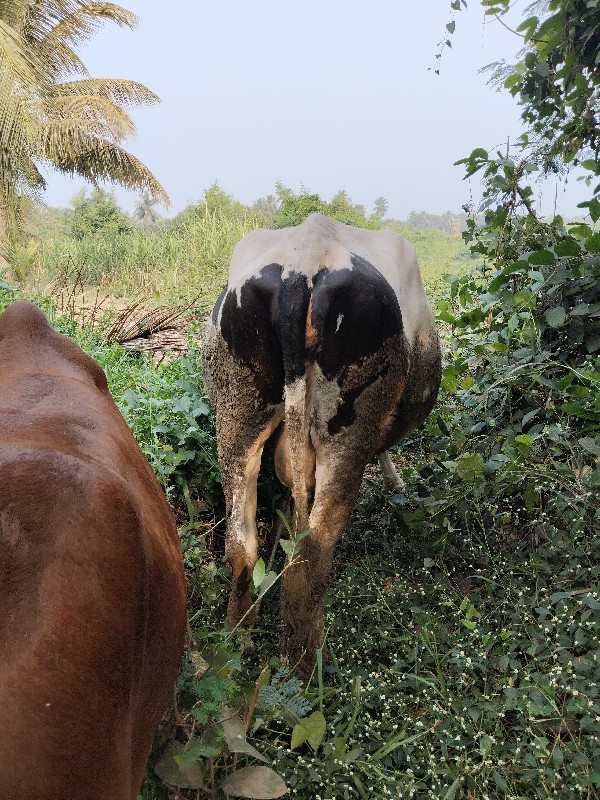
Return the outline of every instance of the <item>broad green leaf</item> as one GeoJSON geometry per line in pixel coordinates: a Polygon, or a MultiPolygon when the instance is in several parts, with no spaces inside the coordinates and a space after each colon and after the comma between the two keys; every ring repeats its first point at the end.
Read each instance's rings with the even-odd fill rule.
{"type": "Polygon", "coordinates": [[[494,780],[500,789],[500,790],[504,792],[508,792],[509,788],[507,782],[497,771],[493,771],[493,776],[494,780]]]}
{"type": "Polygon", "coordinates": [[[307,733],[302,723],[298,722],[294,727],[292,731],[291,742],[291,748],[292,750],[304,743],[308,739],[307,733]]]}
{"type": "Polygon", "coordinates": [[[506,293],[502,295],[503,299],[509,306],[519,308],[533,308],[536,302],[534,293],[527,289],[522,289],[512,293],[506,293]]]}
{"type": "Polygon", "coordinates": [[[228,775],[222,784],[222,788],[225,793],[237,797],[252,798],[252,800],[269,800],[287,795],[288,789],[282,778],[269,767],[257,766],[250,766],[239,769],[228,775]]]}
{"type": "Polygon", "coordinates": [[[522,80],[522,76],[518,72],[514,72],[506,78],[504,82],[504,86],[509,89],[518,83],[522,80]]]}
{"type": "Polygon", "coordinates": [[[271,570],[270,572],[266,574],[260,585],[259,592],[258,594],[259,598],[263,597],[266,593],[276,581],[278,577],[277,573],[271,570]]]}
{"type": "Polygon", "coordinates": [[[536,29],[539,21],[537,16],[530,16],[523,21],[516,29],[519,32],[526,32],[526,34],[531,35],[531,32],[536,29]]]}
{"type": "Polygon", "coordinates": [[[579,304],[570,309],[570,316],[587,316],[590,312],[590,307],[588,303],[579,303],[579,304]]]}
{"type": "Polygon", "coordinates": [[[346,742],[345,737],[339,736],[334,738],[333,744],[334,759],[342,761],[346,752],[346,742]]]}
{"type": "Polygon", "coordinates": [[[593,199],[589,201],[588,208],[591,217],[593,222],[597,222],[600,217],[600,201],[594,197],[593,199]]]}
{"type": "Polygon", "coordinates": [[[484,472],[484,461],[478,453],[464,453],[456,460],[456,472],[463,481],[467,482],[471,482],[481,477],[484,472]]]}
{"type": "Polygon", "coordinates": [[[324,737],[326,730],[326,723],[324,715],[321,711],[316,711],[295,725],[292,734],[291,747],[294,749],[304,742],[308,742],[314,751],[318,749],[324,737]]]}
{"type": "Polygon", "coordinates": [[[595,233],[587,239],[586,238],[585,245],[586,249],[591,253],[600,253],[600,231],[599,233],[595,233]]]}
{"type": "Polygon", "coordinates": [[[575,240],[571,239],[566,239],[558,244],[554,247],[556,254],[562,257],[568,257],[575,256],[579,255],[581,251],[581,247],[575,240]]]}
{"type": "Polygon", "coordinates": [[[545,317],[547,322],[549,326],[553,328],[557,328],[564,324],[566,320],[567,315],[565,309],[561,306],[556,306],[558,307],[551,308],[546,311],[545,317]]]}
{"type": "Polygon", "coordinates": [[[255,587],[258,589],[263,581],[265,577],[265,564],[263,559],[259,558],[254,568],[252,578],[255,587]]]}
{"type": "Polygon", "coordinates": [[[285,553],[288,557],[288,558],[292,558],[294,551],[294,543],[292,540],[280,539],[279,543],[281,547],[285,553]]]}
{"type": "Polygon", "coordinates": [[[520,444],[528,448],[532,446],[534,442],[534,438],[528,434],[520,434],[515,437],[515,441],[520,444]]]}
{"type": "Polygon", "coordinates": [[[532,253],[528,256],[528,263],[536,265],[550,265],[554,264],[556,259],[554,254],[548,250],[540,250],[532,253]]]}
{"type": "Polygon", "coordinates": [[[462,781],[462,777],[457,777],[450,786],[446,792],[443,796],[443,800],[455,800],[457,791],[462,781]]]}

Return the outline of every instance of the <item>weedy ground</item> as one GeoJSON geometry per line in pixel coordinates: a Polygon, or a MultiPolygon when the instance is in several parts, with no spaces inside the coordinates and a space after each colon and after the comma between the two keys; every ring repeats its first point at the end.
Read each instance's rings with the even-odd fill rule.
{"type": "MultiPolygon", "coordinates": [[[[185,357],[159,365],[104,341],[101,327],[81,326],[56,312],[49,300],[40,299],[58,327],[75,338],[106,370],[114,396],[167,493],[177,516],[188,579],[191,632],[177,688],[177,705],[159,729],[142,794],[143,800],[281,796],[283,791],[304,800],[401,797],[477,800],[594,799],[600,797],[600,668],[599,409],[600,365],[596,356],[541,347],[530,306],[515,308],[517,293],[504,293],[496,312],[473,310],[475,291],[466,277],[450,298],[438,280],[433,290],[446,328],[446,362],[437,410],[401,449],[398,460],[407,489],[402,495],[384,491],[376,467],[368,468],[353,519],[339,547],[326,607],[327,643],[307,687],[279,657],[278,577],[295,545],[285,528],[271,569],[267,562],[283,494],[267,462],[259,486],[259,526],[265,559],[253,578],[262,613],[249,650],[247,639],[222,629],[230,580],[223,559],[224,516],[212,412],[204,396],[198,354],[193,344],[185,357]]],[[[7,305],[17,294],[2,287],[0,305],[7,305]]]]}

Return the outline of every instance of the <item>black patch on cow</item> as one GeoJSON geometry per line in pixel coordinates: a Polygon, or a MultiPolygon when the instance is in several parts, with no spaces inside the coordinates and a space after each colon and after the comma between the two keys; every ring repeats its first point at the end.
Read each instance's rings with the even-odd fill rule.
{"type": "Polygon", "coordinates": [[[290,385],[297,378],[305,374],[305,354],[306,322],[310,298],[310,293],[306,275],[296,272],[291,272],[282,282],[279,292],[278,303],[278,311],[279,327],[283,352],[285,379],[286,385],[290,385]]]}
{"type": "Polygon", "coordinates": [[[334,417],[331,418],[328,423],[328,432],[332,436],[340,432],[343,428],[351,426],[356,419],[355,401],[368,386],[372,385],[374,381],[385,376],[389,370],[388,365],[384,365],[375,375],[369,376],[369,381],[351,390],[346,391],[334,417]]]}
{"type": "Polygon", "coordinates": [[[419,343],[413,350],[411,360],[411,366],[406,388],[397,406],[385,446],[388,448],[412,432],[429,414],[435,403],[441,379],[441,355],[438,337],[433,333],[428,346],[419,343]]]}
{"type": "Polygon", "coordinates": [[[311,323],[318,333],[314,356],[325,377],[330,380],[336,379],[347,365],[358,363],[364,358],[378,351],[386,340],[402,332],[402,316],[396,295],[381,273],[366,260],[356,255],[351,255],[352,269],[320,270],[313,280],[311,323]]]}
{"type": "Polygon", "coordinates": [[[221,323],[221,332],[230,350],[237,359],[253,373],[257,389],[265,404],[279,404],[283,398],[284,374],[283,358],[278,319],[278,299],[281,282],[282,267],[277,264],[270,264],[262,268],[259,277],[251,277],[240,288],[240,304],[234,290],[228,290],[222,304],[221,323]]]}

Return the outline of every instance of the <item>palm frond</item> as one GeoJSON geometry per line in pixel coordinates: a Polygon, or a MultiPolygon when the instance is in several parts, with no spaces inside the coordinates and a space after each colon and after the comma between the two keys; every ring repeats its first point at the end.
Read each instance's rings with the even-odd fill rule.
{"type": "Polygon", "coordinates": [[[24,13],[20,14],[18,23],[14,26],[28,44],[35,46],[45,39],[56,25],[65,17],[75,12],[83,0],[30,0],[24,13]]]}
{"type": "Polygon", "coordinates": [[[76,126],[54,126],[50,125],[43,130],[41,142],[41,154],[55,167],[64,172],[72,175],[77,174],[95,184],[102,180],[119,184],[126,188],[139,191],[146,189],[164,206],[170,205],[168,194],[151,172],[140,160],[115,143],[92,135],[85,128],[76,126]]]}
{"type": "Polygon", "coordinates": [[[29,0],[0,0],[0,20],[14,29],[18,31],[29,10],[29,0]]]}
{"type": "Polygon", "coordinates": [[[142,106],[160,102],[160,98],[143,84],[132,80],[111,78],[85,78],[56,84],[54,91],[56,95],[96,95],[119,105],[142,106]]]}
{"type": "Polygon", "coordinates": [[[13,88],[20,87],[28,91],[40,91],[40,78],[43,74],[43,66],[36,54],[23,46],[23,41],[15,29],[0,19],[0,71],[7,80],[15,82],[13,88]]]}
{"type": "Polygon", "coordinates": [[[60,19],[54,27],[47,32],[46,36],[37,42],[37,48],[44,60],[56,75],[89,74],[83,62],[77,55],[73,48],[93,37],[104,22],[110,21],[122,27],[134,28],[138,21],[136,16],[130,11],[112,3],[83,3],[60,19]]]}
{"type": "Polygon", "coordinates": [[[82,124],[85,129],[99,137],[108,139],[115,142],[121,142],[126,138],[136,134],[136,126],[132,119],[124,110],[114,103],[97,95],[55,96],[51,101],[44,104],[40,111],[40,117],[44,122],[44,126],[63,126],[69,133],[82,124]]]}

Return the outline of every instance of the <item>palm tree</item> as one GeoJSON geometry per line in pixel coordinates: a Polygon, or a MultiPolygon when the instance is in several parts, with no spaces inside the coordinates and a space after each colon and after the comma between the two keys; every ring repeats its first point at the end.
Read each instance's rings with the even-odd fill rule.
{"type": "Polygon", "coordinates": [[[146,166],[122,147],[122,142],[135,132],[134,123],[123,107],[146,105],[157,101],[158,97],[142,84],[129,80],[91,77],[75,50],[77,45],[90,38],[101,23],[108,20],[120,26],[135,27],[137,19],[131,12],[113,3],[78,0],[0,0],[0,237],[4,233],[10,240],[21,230],[19,209],[23,198],[38,199],[47,184],[39,168],[47,165],[70,175],[76,174],[94,183],[106,180],[137,190],[147,190],[159,202],[168,205],[169,201],[165,190],[146,166]]]}
{"type": "Polygon", "coordinates": [[[157,225],[162,218],[154,207],[157,201],[149,191],[143,191],[140,196],[132,216],[143,226],[150,227],[157,225]]]}
{"type": "Polygon", "coordinates": [[[374,211],[373,216],[379,220],[383,220],[388,209],[388,202],[384,197],[380,196],[374,202],[374,211]]]}

